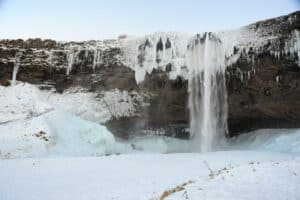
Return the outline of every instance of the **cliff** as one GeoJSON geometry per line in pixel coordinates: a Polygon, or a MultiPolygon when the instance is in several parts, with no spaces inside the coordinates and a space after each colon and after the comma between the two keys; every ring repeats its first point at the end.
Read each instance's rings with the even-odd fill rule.
{"type": "MultiPolygon", "coordinates": [[[[114,40],[75,42],[58,42],[51,40],[32,39],[26,40],[0,40],[0,84],[9,86],[17,59],[21,60],[16,79],[38,85],[42,89],[54,95],[63,97],[69,94],[75,94],[73,99],[78,102],[87,101],[94,102],[86,108],[92,111],[92,115],[87,115],[80,112],[75,113],[85,118],[103,123],[116,135],[126,138],[133,135],[152,134],[162,134],[184,138],[188,137],[189,131],[188,89],[189,68],[186,63],[186,51],[190,39],[199,35],[194,36],[180,33],[157,33],[143,37],[122,36],[114,40]],[[97,108],[98,104],[104,106],[108,113],[104,119],[96,113],[103,113],[97,108]],[[90,100],[82,99],[91,94],[90,100]]],[[[226,80],[228,95],[228,118],[229,132],[231,136],[239,133],[262,128],[283,128],[300,127],[300,11],[288,15],[255,23],[236,30],[219,32],[215,33],[223,43],[226,62],[226,80]]]]}

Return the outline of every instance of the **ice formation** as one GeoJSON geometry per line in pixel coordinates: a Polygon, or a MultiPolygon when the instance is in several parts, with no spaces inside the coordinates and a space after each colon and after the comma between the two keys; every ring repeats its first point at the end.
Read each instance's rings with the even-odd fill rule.
{"type": "Polygon", "coordinates": [[[159,69],[163,71],[168,71],[169,77],[173,79],[180,75],[187,75],[186,68],[185,69],[186,63],[185,56],[187,44],[190,37],[189,35],[176,33],[157,33],[141,38],[127,38],[121,41],[121,47],[124,53],[122,60],[125,65],[131,67],[135,72],[135,78],[137,83],[142,83],[147,73],[151,74],[154,69],[159,69]]]}
{"type": "Polygon", "coordinates": [[[212,33],[205,33],[202,35],[199,34],[192,39],[188,47],[187,58],[187,64],[189,68],[189,99],[190,121],[191,135],[196,143],[196,148],[203,152],[212,150],[218,147],[220,137],[224,136],[227,131],[227,96],[225,74],[225,55],[222,43],[216,35],[212,33]]]}
{"type": "MultiPolygon", "coordinates": [[[[116,58],[119,62],[132,69],[135,73],[136,82],[140,83],[144,81],[146,74],[151,74],[155,69],[167,72],[170,79],[176,79],[178,75],[189,80],[188,73],[187,58],[187,46],[193,35],[188,34],[171,32],[167,33],[158,32],[144,37],[123,37],[116,40],[98,41],[90,41],[83,44],[68,44],[64,47],[67,54],[67,62],[66,66],[67,76],[72,70],[73,65],[82,62],[80,55],[81,50],[85,50],[85,57],[88,61],[88,65],[94,70],[100,64],[104,62],[103,54],[104,50],[117,48],[121,50],[121,54],[117,55],[116,58]],[[90,53],[94,55],[89,57],[90,53]]],[[[221,39],[223,45],[225,57],[225,65],[229,66],[235,63],[242,56],[247,60],[249,64],[254,63],[256,56],[264,52],[268,52],[278,60],[283,56],[291,57],[299,62],[300,54],[300,31],[296,30],[292,31],[289,37],[285,38],[282,47],[278,42],[281,36],[280,34],[269,34],[269,28],[258,28],[256,24],[252,24],[235,30],[222,31],[214,33],[221,39]]],[[[245,81],[249,77],[246,73],[243,77],[245,81]]]]}
{"type": "Polygon", "coordinates": [[[289,55],[293,57],[297,57],[298,61],[299,68],[300,66],[300,31],[296,29],[297,30],[292,31],[292,38],[286,43],[285,50],[286,55],[289,55]]]}
{"type": "Polygon", "coordinates": [[[55,105],[50,104],[44,100],[42,95],[37,87],[26,83],[22,84],[17,84],[11,87],[6,87],[0,86],[0,131],[1,135],[0,140],[0,158],[30,157],[56,155],[85,156],[93,156],[104,155],[112,152],[115,143],[114,136],[108,131],[106,127],[94,122],[88,121],[69,113],[55,105]]]}

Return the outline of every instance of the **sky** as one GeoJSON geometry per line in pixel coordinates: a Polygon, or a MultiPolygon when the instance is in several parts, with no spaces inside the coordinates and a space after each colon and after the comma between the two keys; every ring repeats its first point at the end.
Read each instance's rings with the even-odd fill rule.
{"type": "Polygon", "coordinates": [[[63,41],[75,40],[104,39],[115,38],[122,34],[134,35],[138,36],[162,31],[167,32],[171,31],[192,33],[221,30],[232,29],[240,27],[256,21],[288,14],[300,9],[300,0],[0,0],[0,39],[13,39],[20,38],[24,39],[33,38],[53,39],[63,41]]]}

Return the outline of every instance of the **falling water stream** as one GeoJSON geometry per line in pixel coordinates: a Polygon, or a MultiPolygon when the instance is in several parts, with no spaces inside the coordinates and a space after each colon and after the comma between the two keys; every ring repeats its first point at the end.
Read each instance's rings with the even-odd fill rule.
{"type": "Polygon", "coordinates": [[[204,34],[195,36],[188,45],[187,60],[187,64],[189,67],[190,76],[189,77],[189,99],[190,121],[190,125],[191,135],[195,150],[203,152],[217,150],[224,138],[227,132],[227,95],[225,75],[225,56],[222,43],[216,35],[212,33],[206,33],[204,34]]]}
{"type": "Polygon", "coordinates": [[[74,66],[75,59],[75,55],[74,48],[73,50],[72,48],[68,50],[67,57],[67,68],[66,75],[70,75],[70,74],[72,70],[73,64],[74,66]]]}
{"type": "Polygon", "coordinates": [[[95,48],[94,50],[93,63],[92,68],[94,72],[96,68],[99,63],[100,63],[101,59],[101,51],[99,49],[95,48]]]}
{"type": "Polygon", "coordinates": [[[21,54],[17,54],[15,57],[15,61],[13,70],[12,81],[11,85],[13,86],[16,85],[16,80],[19,69],[20,64],[20,60],[21,54]]]}

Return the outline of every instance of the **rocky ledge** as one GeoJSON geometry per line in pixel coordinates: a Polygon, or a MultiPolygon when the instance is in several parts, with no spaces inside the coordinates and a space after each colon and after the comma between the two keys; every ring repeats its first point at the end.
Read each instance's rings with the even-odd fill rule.
{"type": "MultiPolygon", "coordinates": [[[[10,82],[17,60],[21,61],[16,79],[38,85],[42,89],[57,94],[63,94],[73,88],[81,88],[80,93],[94,94],[94,101],[107,105],[110,115],[106,120],[91,119],[105,124],[115,135],[127,138],[133,135],[161,134],[185,138],[189,136],[189,113],[187,104],[188,96],[188,70],[185,59],[185,52],[190,36],[185,34],[175,33],[157,33],[140,38],[123,36],[113,40],[76,42],[58,42],[51,40],[32,39],[26,40],[0,40],[0,84],[8,86],[10,82]],[[106,96],[113,91],[117,96],[106,96]],[[120,109],[122,114],[117,114],[120,109]]],[[[226,78],[228,93],[228,118],[229,132],[231,136],[251,130],[263,128],[283,128],[300,127],[300,11],[284,16],[254,23],[237,30],[220,32],[216,33],[224,45],[226,58],[226,78]]],[[[83,101],[78,94],[78,102],[83,101]]]]}

